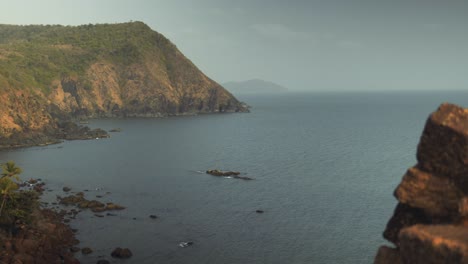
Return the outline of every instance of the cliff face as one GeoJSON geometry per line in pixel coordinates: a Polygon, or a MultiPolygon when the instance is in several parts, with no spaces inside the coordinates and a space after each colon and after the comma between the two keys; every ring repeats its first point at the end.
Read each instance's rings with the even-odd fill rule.
{"type": "Polygon", "coordinates": [[[16,137],[20,138],[30,134],[48,134],[57,129],[57,121],[72,118],[141,116],[148,117],[202,113],[248,111],[228,91],[206,76],[189,61],[170,41],[141,22],[107,25],[89,25],[76,27],[52,26],[18,26],[0,25],[0,97],[3,101],[0,105],[0,142],[16,137]]]}
{"type": "Polygon", "coordinates": [[[427,121],[418,146],[417,155],[418,164],[408,170],[394,193],[399,202],[384,232],[384,237],[394,244],[396,248],[382,246],[379,250],[375,260],[375,264],[393,263],[415,264],[422,263],[468,263],[468,110],[451,104],[442,104],[437,111],[431,114],[427,121]]]}

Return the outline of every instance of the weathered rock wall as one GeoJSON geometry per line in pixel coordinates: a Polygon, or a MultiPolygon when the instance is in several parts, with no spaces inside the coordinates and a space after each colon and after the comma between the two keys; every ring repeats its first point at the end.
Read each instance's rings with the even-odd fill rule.
{"type": "Polygon", "coordinates": [[[408,170],[393,194],[399,202],[392,217],[388,222],[384,235],[386,239],[394,244],[394,248],[383,246],[379,248],[374,264],[415,264],[446,263],[455,264],[468,263],[468,110],[452,104],[444,103],[427,120],[417,151],[417,164],[408,170]]]}

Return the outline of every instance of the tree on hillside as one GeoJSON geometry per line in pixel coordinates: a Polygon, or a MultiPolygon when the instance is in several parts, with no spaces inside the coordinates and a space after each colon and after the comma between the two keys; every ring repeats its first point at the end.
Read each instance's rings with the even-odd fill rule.
{"type": "Polygon", "coordinates": [[[16,164],[12,161],[8,161],[8,162],[2,165],[1,167],[2,169],[1,178],[8,177],[12,177],[18,180],[20,180],[19,179],[18,175],[22,173],[22,169],[16,166],[16,164]]]}
{"type": "Polygon", "coordinates": [[[17,183],[15,181],[19,181],[19,175],[22,171],[21,168],[17,167],[15,163],[10,161],[1,166],[2,170],[0,181],[0,193],[2,197],[2,201],[0,207],[0,217],[2,214],[3,209],[7,201],[11,196],[13,192],[19,188],[17,183]]]}

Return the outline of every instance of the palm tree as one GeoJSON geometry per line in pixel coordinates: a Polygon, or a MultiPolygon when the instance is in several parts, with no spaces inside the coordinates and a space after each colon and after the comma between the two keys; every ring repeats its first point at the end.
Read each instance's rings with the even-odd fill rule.
{"type": "Polygon", "coordinates": [[[1,166],[2,170],[0,181],[0,190],[2,198],[2,201],[0,207],[0,217],[2,214],[2,212],[7,200],[11,195],[12,192],[18,189],[18,185],[12,180],[12,178],[17,180],[19,181],[19,175],[22,171],[21,168],[17,167],[15,163],[11,161],[7,162],[1,166]]]}
{"type": "Polygon", "coordinates": [[[16,166],[16,165],[13,161],[9,161],[7,162],[1,166],[2,170],[1,177],[2,175],[1,179],[6,178],[4,177],[14,178],[18,180],[20,180],[19,179],[18,175],[22,173],[22,169],[16,166]]]}

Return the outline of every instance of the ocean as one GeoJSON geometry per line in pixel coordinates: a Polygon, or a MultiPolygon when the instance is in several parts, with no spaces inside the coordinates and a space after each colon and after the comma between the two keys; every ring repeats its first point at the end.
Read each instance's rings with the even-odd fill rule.
{"type": "Polygon", "coordinates": [[[22,179],[42,178],[53,191],[45,193],[44,200],[51,201],[58,195],[65,196],[61,188],[68,185],[74,191],[88,190],[85,194],[89,200],[101,195],[100,201],[117,203],[128,207],[114,216],[96,217],[90,212],[82,212],[69,224],[78,230],[79,247],[91,247],[95,252],[86,256],[76,253],[83,263],[94,263],[103,257],[116,263],[211,263],[215,264],[266,263],[371,263],[380,245],[386,244],[382,234],[396,204],[393,192],[407,168],[414,165],[417,144],[428,115],[443,102],[453,102],[468,107],[468,92],[403,92],[293,93],[243,96],[239,98],[252,106],[251,113],[217,114],[151,119],[113,119],[91,120],[89,126],[106,129],[121,128],[121,133],[111,133],[112,138],[86,141],[69,141],[55,145],[0,151],[0,163],[13,159],[23,170],[22,179]],[[251,181],[211,176],[203,172],[208,169],[234,170],[255,179],[251,181]],[[128,261],[111,260],[110,253],[116,247],[129,247],[134,256],[128,261]],[[177,246],[181,241],[194,241],[192,246],[184,248],[177,246]],[[153,213],[159,219],[150,219],[153,213]]]}

